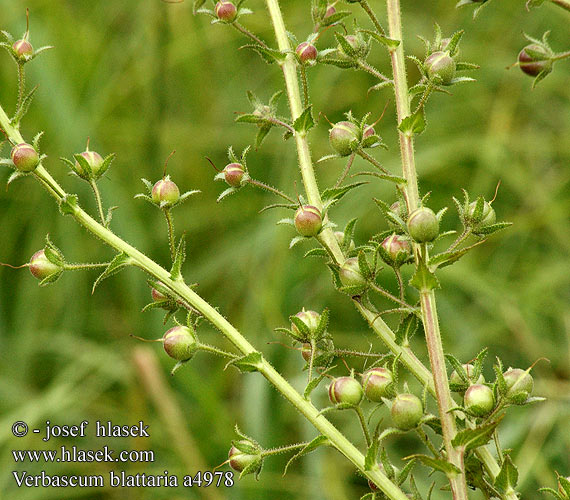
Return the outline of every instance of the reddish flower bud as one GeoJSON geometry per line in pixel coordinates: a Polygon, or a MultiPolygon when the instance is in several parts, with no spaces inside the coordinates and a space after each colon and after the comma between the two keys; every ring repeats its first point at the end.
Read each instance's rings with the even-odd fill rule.
{"type": "Polygon", "coordinates": [[[329,141],[332,148],[341,156],[348,156],[354,151],[359,143],[359,129],[354,123],[347,121],[342,121],[333,125],[329,132],[329,141]]]}
{"type": "Polygon", "coordinates": [[[420,207],[411,213],[407,222],[408,231],[413,239],[419,243],[429,242],[434,240],[439,233],[439,222],[434,212],[430,209],[426,207],[420,207]]]}
{"type": "Polygon", "coordinates": [[[183,326],[177,326],[168,330],[163,337],[163,345],[164,349],[169,356],[178,361],[186,361],[192,358],[195,353],[198,349],[198,341],[194,331],[187,327],[183,326]]]}
{"type": "MultiPolygon", "coordinates": [[[[299,318],[306,325],[309,330],[311,334],[315,332],[318,327],[321,317],[321,315],[315,311],[311,310],[306,311],[307,310],[303,310],[294,315],[299,318]]],[[[295,334],[300,336],[301,333],[295,324],[291,322],[291,329],[295,334]]]]}
{"type": "Polygon", "coordinates": [[[223,170],[224,176],[226,183],[232,187],[240,187],[245,171],[243,165],[239,163],[229,163],[223,170]]]}
{"type": "Polygon", "coordinates": [[[168,207],[174,204],[179,200],[180,196],[180,192],[178,186],[172,181],[171,181],[168,176],[155,183],[152,189],[152,199],[155,203],[160,204],[164,203],[164,206],[168,207]]]}
{"type": "Polygon", "coordinates": [[[22,143],[13,147],[11,154],[11,158],[17,170],[21,172],[31,172],[37,167],[40,161],[38,153],[32,145],[26,143],[22,143]]]}
{"type": "MultiPolygon", "coordinates": [[[[80,154],[87,162],[92,171],[93,177],[97,177],[103,163],[103,159],[99,153],[92,151],[85,151],[80,154]]],[[[80,163],[76,159],[75,167],[79,175],[83,177],[87,177],[87,173],[83,169],[80,163]]]]}
{"type": "Polygon", "coordinates": [[[367,283],[366,279],[364,277],[361,273],[357,257],[352,257],[345,260],[339,271],[339,275],[341,283],[345,286],[360,286],[364,289],[367,283]]]}
{"type": "Polygon", "coordinates": [[[303,205],[298,208],[295,214],[294,221],[295,226],[299,234],[305,237],[312,237],[317,235],[320,231],[322,227],[322,216],[320,210],[311,205],[303,205]]]}
{"type": "Polygon", "coordinates": [[[237,15],[237,8],[232,2],[228,1],[218,1],[215,6],[215,13],[218,19],[226,22],[230,22],[234,21],[237,15]]]}
{"type": "Polygon", "coordinates": [[[400,394],[394,399],[391,410],[391,416],[394,423],[398,429],[406,431],[417,427],[423,415],[423,405],[419,398],[412,394],[400,394]]]}
{"type": "Polygon", "coordinates": [[[465,393],[464,398],[464,405],[466,410],[473,415],[480,417],[487,415],[493,410],[495,403],[492,389],[482,384],[474,384],[469,387],[465,393]]]}
{"type": "Polygon", "coordinates": [[[25,39],[21,39],[12,44],[12,48],[15,54],[18,59],[25,59],[33,54],[33,48],[29,41],[25,39]]]}
{"type": "Polygon", "coordinates": [[[329,399],[334,404],[348,404],[356,406],[361,402],[364,393],[361,384],[355,379],[348,376],[335,378],[329,387],[329,399]]]}
{"type": "Polygon", "coordinates": [[[334,6],[333,5],[329,5],[324,16],[325,19],[335,14],[336,12],[336,10],[334,6]]]}
{"type": "Polygon", "coordinates": [[[296,53],[301,61],[301,62],[306,63],[316,61],[318,53],[316,47],[312,44],[308,42],[303,42],[298,45],[296,49],[296,53]]]}
{"type": "Polygon", "coordinates": [[[237,441],[230,449],[228,453],[229,463],[231,468],[238,472],[242,472],[246,468],[250,469],[252,473],[258,472],[262,464],[262,459],[259,447],[256,443],[248,439],[242,439],[244,440],[237,441]]]}
{"type": "Polygon", "coordinates": [[[61,272],[62,268],[48,260],[43,249],[33,254],[30,260],[29,269],[32,275],[39,280],[43,280],[48,277],[61,272]]]}
{"type": "Polygon", "coordinates": [[[390,235],[381,244],[387,255],[382,254],[383,258],[387,258],[387,264],[394,265],[402,259],[411,255],[411,246],[407,239],[397,234],[390,235]]]}
{"type": "Polygon", "coordinates": [[[388,369],[381,367],[375,367],[366,371],[362,376],[362,383],[366,397],[371,401],[376,402],[381,402],[383,398],[391,397],[393,390],[393,382],[394,382],[392,374],[388,369]]]}
{"type": "Polygon", "coordinates": [[[543,71],[545,70],[549,71],[553,63],[550,59],[550,55],[546,49],[540,45],[536,44],[529,44],[521,50],[518,56],[518,61],[520,69],[526,74],[530,76],[535,77],[543,71]],[[530,55],[526,50],[533,51],[533,55],[530,55]],[[534,53],[538,54],[540,55],[535,55],[534,53]]]}
{"type": "Polygon", "coordinates": [[[456,64],[454,60],[447,51],[437,51],[427,57],[424,63],[427,72],[430,79],[434,79],[436,77],[440,77],[442,85],[449,85],[455,76],[456,64]]]}

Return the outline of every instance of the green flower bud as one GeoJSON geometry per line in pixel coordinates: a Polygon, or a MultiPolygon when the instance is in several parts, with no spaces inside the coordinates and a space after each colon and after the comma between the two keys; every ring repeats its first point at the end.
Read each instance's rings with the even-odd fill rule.
{"type": "Polygon", "coordinates": [[[13,44],[12,47],[14,53],[19,60],[24,60],[30,57],[33,53],[33,47],[27,39],[20,39],[13,44]]]}
{"type": "Polygon", "coordinates": [[[168,330],[163,337],[163,345],[164,349],[169,356],[178,361],[187,361],[192,358],[195,353],[198,349],[198,341],[195,332],[189,328],[184,326],[177,326],[168,330]]]}
{"type": "Polygon", "coordinates": [[[32,145],[25,143],[20,143],[11,149],[11,158],[17,170],[21,172],[31,172],[37,167],[40,161],[38,153],[32,145]]]}
{"type": "Polygon", "coordinates": [[[241,186],[241,182],[245,173],[243,165],[239,163],[230,163],[223,169],[224,177],[227,184],[231,186],[236,188],[241,186]]]}
{"type": "MultiPolygon", "coordinates": [[[[302,311],[298,312],[295,316],[299,318],[306,325],[309,330],[310,334],[314,333],[318,327],[321,317],[321,315],[315,311],[311,310],[306,311],[304,308],[302,311]]],[[[301,332],[300,332],[295,324],[291,322],[291,329],[297,336],[302,336],[301,332]]]]}
{"type": "Polygon", "coordinates": [[[329,387],[329,399],[334,404],[349,404],[355,406],[359,405],[364,395],[363,389],[360,383],[355,379],[349,376],[335,378],[329,387]]]}
{"type": "MultiPolygon", "coordinates": [[[[455,369],[451,374],[449,380],[450,386],[454,386],[457,388],[456,392],[463,392],[468,384],[463,381],[455,369]]],[[[481,373],[476,381],[472,380],[474,373],[475,367],[471,364],[463,364],[462,366],[466,372],[468,377],[472,383],[479,384],[484,384],[485,382],[484,376],[481,373]]]]}
{"type": "Polygon", "coordinates": [[[397,396],[393,401],[391,412],[391,416],[395,426],[399,429],[406,431],[417,427],[423,415],[423,408],[421,400],[413,394],[405,393],[397,396]]]}
{"type": "Polygon", "coordinates": [[[29,269],[32,275],[39,280],[43,280],[48,277],[61,272],[62,268],[48,260],[43,249],[33,254],[30,260],[29,269]]]}
{"type": "Polygon", "coordinates": [[[230,22],[234,21],[237,15],[237,8],[232,2],[228,1],[218,1],[215,6],[215,13],[217,18],[222,21],[226,22],[230,22]]]}
{"type": "Polygon", "coordinates": [[[305,237],[312,237],[317,235],[320,231],[322,227],[322,216],[319,209],[311,205],[303,205],[298,208],[294,217],[294,224],[299,234],[305,237]]]}
{"type": "MultiPolygon", "coordinates": [[[[490,203],[485,201],[483,206],[483,210],[481,220],[475,222],[476,227],[481,227],[491,225],[496,222],[496,216],[495,212],[490,203]]],[[[472,218],[475,212],[477,201],[473,201],[469,206],[468,213],[468,217],[472,218]]]]}
{"type": "Polygon", "coordinates": [[[352,257],[345,260],[339,271],[339,275],[341,283],[345,286],[361,286],[363,290],[367,283],[366,279],[360,272],[358,258],[352,257]]]}
{"type": "Polygon", "coordinates": [[[171,206],[179,200],[180,196],[180,192],[178,186],[166,176],[166,177],[162,179],[155,183],[152,189],[152,199],[154,203],[159,204],[164,203],[165,207],[171,206]]]}
{"type": "Polygon", "coordinates": [[[543,71],[550,71],[552,64],[551,55],[543,46],[536,44],[529,44],[520,51],[518,57],[519,68],[526,74],[530,76],[535,77],[543,71]],[[525,50],[528,49],[533,52],[540,54],[540,58],[533,54],[532,56],[525,50]]]}
{"type": "MultiPolygon", "coordinates": [[[[97,177],[103,163],[103,159],[99,153],[90,150],[79,153],[87,162],[92,171],[93,177],[97,177]]],[[[87,173],[83,171],[83,169],[78,161],[75,162],[75,167],[79,175],[83,177],[87,177],[87,173]]]]}
{"type": "Polygon", "coordinates": [[[507,392],[506,397],[509,402],[516,404],[521,404],[525,402],[531,394],[533,390],[534,382],[532,376],[524,370],[517,368],[510,368],[503,374],[507,387],[507,392]]]}
{"type": "Polygon", "coordinates": [[[329,141],[332,148],[341,156],[348,156],[355,150],[360,141],[358,127],[354,123],[347,121],[342,121],[333,125],[329,132],[329,141]]]}
{"type": "Polygon", "coordinates": [[[388,369],[381,367],[375,367],[366,371],[362,376],[362,383],[366,397],[371,401],[376,402],[381,402],[383,398],[388,398],[393,395],[393,390],[394,382],[392,373],[388,369]]]}
{"type": "Polygon", "coordinates": [[[430,80],[434,79],[436,77],[440,77],[442,85],[450,85],[455,75],[456,68],[456,64],[454,60],[447,51],[437,51],[427,57],[424,63],[426,70],[430,80]]]}
{"type": "Polygon", "coordinates": [[[387,255],[381,254],[387,264],[392,265],[411,255],[411,247],[409,242],[403,237],[394,233],[393,235],[389,236],[383,241],[381,245],[386,252],[387,255]]]}
{"type": "Polygon", "coordinates": [[[423,243],[433,241],[439,233],[439,222],[434,212],[430,209],[426,207],[420,207],[413,211],[408,218],[407,225],[410,236],[418,243],[423,243]]]}
{"type": "Polygon", "coordinates": [[[316,61],[318,53],[316,47],[312,44],[308,42],[303,42],[298,45],[296,49],[296,53],[301,61],[303,63],[307,63],[316,61]]]}
{"type": "Polygon", "coordinates": [[[253,473],[257,472],[261,469],[262,461],[261,451],[257,444],[248,439],[244,439],[234,443],[228,453],[229,463],[232,469],[238,472],[242,472],[247,468],[253,473]]]}
{"type": "Polygon", "coordinates": [[[485,385],[479,384],[474,384],[469,387],[465,393],[464,398],[464,404],[466,411],[478,417],[482,417],[489,414],[493,409],[495,405],[495,402],[492,389],[485,385]]]}

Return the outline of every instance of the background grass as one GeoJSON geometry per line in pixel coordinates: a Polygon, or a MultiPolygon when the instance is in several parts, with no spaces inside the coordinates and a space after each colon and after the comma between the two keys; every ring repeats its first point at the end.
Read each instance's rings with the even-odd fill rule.
{"type": "MultiPolygon", "coordinates": [[[[165,266],[168,260],[165,224],[157,210],[131,198],[143,188],[140,178],[160,179],[165,158],[175,148],[168,170],[181,188],[203,191],[176,212],[176,228],[188,235],[187,281],[199,283],[199,292],[226,315],[300,389],[305,377],[298,352],[274,343],[284,339],[273,331],[302,307],[332,310],[331,330],[339,347],[381,348],[348,300],[333,290],[325,265],[302,257],[306,248],[287,249],[293,231],[274,222],[287,214],[257,212],[273,198],[247,188],[218,205],[214,201],[223,188],[203,157],[210,156],[221,168],[229,144],[240,150],[253,142],[256,126],[233,124],[235,111],[250,111],[245,92],[250,89],[266,101],[282,84],[281,72],[240,47],[245,40],[232,30],[192,15],[190,1],[175,6],[154,1],[29,0],[32,44],[53,44],[56,48],[29,65],[28,83],[41,85],[22,129],[25,138],[46,130],[42,144],[47,168],[93,212],[94,207],[88,187],[68,174],[58,158],[82,151],[89,136],[92,148],[104,154],[117,152],[117,160],[101,184],[105,206],[118,205],[112,228],[165,266]]],[[[461,187],[491,199],[498,180],[503,181],[494,206],[500,220],[514,221],[513,227],[440,274],[443,287],[438,296],[445,347],[462,359],[469,360],[484,346],[490,347],[486,378],[492,378],[491,361],[499,355],[506,365],[526,367],[540,357],[549,358],[535,368],[536,394],[549,398],[543,405],[512,410],[500,430],[504,447],[513,449],[523,498],[541,498],[536,487],[555,484],[555,471],[569,475],[569,275],[569,62],[565,61],[533,92],[530,79],[515,68],[506,71],[525,42],[520,31],[539,37],[549,29],[554,50],[567,50],[570,14],[550,4],[527,14],[523,1],[492,2],[474,22],[469,8],[455,11],[452,1],[403,2],[407,51],[422,57],[423,49],[415,34],[431,38],[434,20],[448,33],[465,28],[461,58],[481,65],[476,83],[453,87],[453,96],[435,95],[428,108],[429,127],[416,143],[422,193],[432,191],[431,207],[450,206],[445,229],[458,227],[451,196],[459,197],[461,187]]],[[[160,312],[139,313],[151,297],[143,274],[128,269],[90,294],[94,273],[67,273],[53,287],[40,289],[28,272],[0,267],[0,490],[4,499],[113,498],[349,499],[367,492],[366,484],[338,454],[324,449],[301,461],[282,479],[283,458],[268,460],[258,483],[249,477],[230,490],[187,489],[69,490],[17,489],[10,471],[15,469],[10,449],[70,446],[97,449],[106,444],[115,449],[146,448],[156,452],[155,463],[112,467],[130,472],[183,474],[213,468],[225,459],[235,423],[267,447],[312,438],[316,433],[261,377],[222,370],[223,362],[201,353],[172,379],[167,375],[173,363],[156,344],[143,345],[129,337],[129,333],[152,339],[164,334],[160,312]],[[43,443],[34,435],[16,440],[9,429],[16,419],[37,427],[47,420],[61,424],[112,420],[115,424],[149,423],[151,438],[104,440],[92,437],[43,443]]],[[[59,213],[49,196],[30,178],[0,191],[0,261],[21,265],[42,245],[47,232],[71,262],[109,259],[113,254],[59,213]]],[[[368,75],[321,66],[309,70],[314,109],[335,122],[350,108],[358,116],[370,111],[376,119],[391,95],[388,91],[366,93],[374,82],[368,75]]],[[[253,176],[295,194],[301,187],[293,144],[273,130],[264,145],[248,158],[253,176]]],[[[358,215],[358,243],[386,227],[371,197],[394,200],[392,187],[374,181],[348,197],[331,215],[339,225],[358,215]]],[[[400,167],[392,104],[377,129],[391,150],[375,154],[394,173],[400,167]]],[[[307,1],[289,0],[284,5],[288,26],[301,40],[312,30],[307,1]]],[[[0,101],[10,112],[15,104],[16,74],[14,66],[6,53],[0,55],[0,101]]],[[[26,26],[23,3],[0,0],[1,27],[19,36],[26,26]]],[[[51,464],[16,468],[50,473],[107,474],[111,464],[51,464]]],[[[244,22],[267,41],[274,41],[263,1],[249,1],[256,13],[244,22]]],[[[326,122],[321,120],[311,137],[314,158],[329,154],[326,122]]],[[[415,438],[390,439],[389,452],[395,460],[418,449],[415,438]]],[[[334,161],[317,167],[321,186],[333,184],[344,164],[334,161]]],[[[331,417],[357,440],[359,431],[352,415],[340,414],[331,417]]],[[[389,73],[387,54],[376,45],[370,61],[389,73]]],[[[219,335],[204,325],[199,332],[203,340],[223,346],[219,335]]],[[[334,44],[329,31],[319,41],[319,49],[334,44]]],[[[424,492],[430,483],[418,468],[418,483],[424,492]]],[[[413,346],[425,360],[423,341],[417,336],[413,346]]],[[[325,389],[319,389],[316,402],[326,406],[325,389]]],[[[384,2],[372,2],[383,19],[384,2]]],[[[419,76],[410,65],[410,78],[419,76]]],[[[433,498],[449,498],[442,491],[433,498]]],[[[367,168],[357,159],[356,169],[367,168]]]]}

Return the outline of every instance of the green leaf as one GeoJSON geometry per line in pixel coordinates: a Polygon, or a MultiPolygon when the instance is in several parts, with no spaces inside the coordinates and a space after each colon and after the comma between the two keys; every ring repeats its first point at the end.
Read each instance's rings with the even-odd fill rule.
{"type": "Polygon", "coordinates": [[[349,11],[338,11],[333,14],[325,18],[320,21],[320,25],[323,27],[327,27],[337,23],[346,17],[351,15],[353,13],[349,11]]]}
{"type": "Polygon", "coordinates": [[[236,122],[241,123],[259,123],[265,121],[261,116],[251,113],[252,114],[246,113],[242,114],[240,114],[235,120],[236,122]]]}
{"type": "Polygon", "coordinates": [[[15,115],[12,120],[12,123],[17,124],[19,123],[21,119],[27,112],[35,94],[39,86],[35,85],[31,90],[23,99],[21,105],[17,111],[15,115]]]}
{"type": "Polygon", "coordinates": [[[476,64],[465,62],[460,62],[456,63],[456,69],[457,71],[468,70],[475,70],[480,68],[480,66],[476,64]]]}
{"type": "Polygon", "coordinates": [[[559,500],[565,500],[557,491],[551,488],[547,487],[542,487],[544,488],[540,488],[538,491],[551,494],[559,500]]]}
{"type": "Polygon", "coordinates": [[[477,228],[473,231],[478,235],[489,235],[498,231],[506,228],[512,225],[512,222],[501,222],[494,224],[477,228]]]}
{"type": "Polygon", "coordinates": [[[360,272],[366,280],[371,280],[374,275],[372,270],[369,265],[364,251],[360,251],[358,254],[358,263],[360,272]]]}
{"type": "Polygon", "coordinates": [[[265,123],[267,124],[262,125],[259,129],[255,139],[255,150],[259,149],[265,138],[268,134],[272,127],[272,126],[273,125],[265,123]]]}
{"type": "Polygon", "coordinates": [[[558,480],[560,484],[561,487],[568,497],[570,498],[570,480],[569,480],[565,477],[558,474],[558,480]]]}
{"type": "Polygon", "coordinates": [[[429,259],[428,265],[430,269],[434,270],[441,267],[445,267],[454,263],[460,259],[464,255],[477,246],[485,242],[484,241],[480,241],[472,245],[456,250],[444,252],[433,256],[429,259]]]}
{"type": "Polygon", "coordinates": [[[440,287],[439,281],[433,272],[431,272],[422,260],[419,263],[413,276],[410,281],[410,285],[416,288],[421,292],[432,290],[440,287]]]}
{"type": "Polygon", "coordinates": [[[367,451],[365,458],[365,470],[368,471],[373,469],[377,464],[377,459],[379,447],[379,439],[374,439],[371,444],[367,451]]]}
{"type": "Polygon", "coordinates": [[[290,458],[286,465],[284,470],[283,475],[286,475],[288,469],[292,462],[297,459],[305,455],[306,455],[315,450],[319,447],[325,445],[329,445],[330,443],[329,439],[325,436],[319,435],[310,442],[303,448],[297,453],[290,458]]]}
{"type": "Polygon", "coordinates": [[[461,474],[461,471],[456,466],[445,460],[437,459],[426,455],[420,454],[415,454],[404,458],[407,460],[417,460],[424,465],[429,468],[443,472],[447,475],[454,474],[461,474]]]}
{"type": "Polygon", "coordinates": [[[354,58],[358,56],[358,51],[352,47],[352,46],[346,39],[343,35],[337,32],[338,33],[334,33],[334,35],[343,52],[348,56],[354,58]]]}
{"type": "Polygon", "coordinates": [[[206,2],[206,0],[194,0],[193,9],[193,13],[196,14],[197,10],[201,8],[206,2]]]}
{"type": "Polygon", "coordinates": [[[59,279],[63,273],[63,269],[61,269],[43,279],[38,285],[42,287],[47,285],[53,283],[59,279]]]}
{"type": "Polygon", "coordinates": [[[362,29],[358,31],[368,34],[375,40],[383,45],[390,50],[397,48],[400,44],[399,40],[392,39],[380,34],[372,30],[362,29]]]}
{"type": "Polygon", "coordinates": [[[111,153],[105,157],[97,174],[98,178],[102,177],[107,171],[111,165],[116,156],[115,153],[111,153]]]}
{"type": "Polygon", "coordinates": [[[408,182],[402,177],[385,173],[372,171],[368,171],[366,172],[360,172],[355,175],[367,175],[376,177],[400,185],[404,185],[408,182]]]}
{"type": "Polygon", "coordinates": [[[276,49],[272,49],[268,47],[264,47],[258,44],[246,44],[240,48],[248,48],[253,50],[259,54],[266,63],[271,64],[276,62],[279,64],[281,64],[286,60],[287,54],[284,53],[276,49]]]}
{"type": "Polygon", "coordinates": [[[186,256],[186,246],[185,239],[184,235],[180,238],[178,246],[176,250],[174,261],[171,269],[170,276],[173,281],[183,280],[181,270],[185,260],[186,256]]]}
{"type": "Polygon", "coordinates": [[[398,474],[397,483],[398,486],[401,486],[407,478],[412,469],[415,464],[415,460],[413,459],[408,461],[398,474]]]}
{"type": "Polygon", "coordinates": [[[452,442],[453,446],[458,447],[463,447],[465,451],[471,450],[484,445],[490,440],[495,429],[499,424],[502,417],[497,420],[489,422],[472,429],[465,429],[458,432],[452,442]]]}
{"type": "Polygon", "coordinates": [[[503,461],[501,469],[494,482],[494,486],[505,492],[512,490],[515,488],[518,481],[518,469],[514,464],[509,454],[504,454],[503,461]]]}
{"type": "Polygon", "coordinates": [[[306,400],[310,400],[310,395],[314,389],[316,389],[320,383],[328,373],[337,366],[333,366],[321,372],[319,376],[313,378],[307,385],[304,391],[304,397],[306,400]]]}
{"type": "Polygon", "coordinates": [[[96,280],[93,285],[92,289],[92,293],[94,293],[95,289],[103,280],[112,276],[116,274],[126,267],[133,263],[132,259],[125,253],[121,252],[114,257],[109,264],[96,280]]]}
{"type": "Polygon", "coordinates": [[[414,113],[404,118],[399,125],[398,128],[402,133],[410,137],[416,134],[420,134],[424,131],[426,124],[425,116],[423,108],[414,113]]]}
{"type": "Polygon", "coordinates": [[[336,188],[329,188],[323,191],[322,196],[323,202],[334,201],[338,201],[351,190],[368,183],[363,181],[364,182],[359,182],[336,188]]]}
{"type": "Polygon", "coordinates": [[[302,113],[294,122],[293,127],[295,131],[302,135],[306,135],[307,131],[314,127],[315,123],[312,114],[312,105],[309,105],[302,113]]]}
{"type": "Polygon", "coordinates": [[[396,333],[395,340],[398,345],[407,345],[410,338],[414,335],[417,330],[419,323],[417,316],[413,312],[404,317],[400,324],[396,333]]]}
{"type": "Polygon", "coordinates": [[[310,257],[314,256],[321,257],[328,257],[328,253],[327,252],[324,248],[318,247],[312,249],[305,253],[304,257],[310,257]]]}
{"type": "Polygon", "coordinates": [[[46,237],[46,243],[44,249],[45,256],[47,260],[56,265],[60,267],[64,267],[65,261],[63,254],[60,249],[55,246],[50,239],[48,234],[46,237]]]}
{"type": "Polygon", "coordinates": [[[234,359],[227,363],[224,369],[225,369],[229,366],[234,366],[238,368],[242,373],[259,371],[262,365],[262,358],[261,353],[257,352],[253,352],[246,355],[236,359],[234,359]]]}
{"type": "Polygon", "coordinates": [[[74,215],[78,207],[78,199],[76,195],[70,194],[66,194],[59,203],[59,207],[60,211],[63,215],[74,215]]]}
{"type": "Polygon", "coordinates": [[[230,188],[225,189],[218,197],[216,201],[219,202],[221,201],[228,196],[238,191],[238,189],[232,187],[228,187],[230,188]]]}

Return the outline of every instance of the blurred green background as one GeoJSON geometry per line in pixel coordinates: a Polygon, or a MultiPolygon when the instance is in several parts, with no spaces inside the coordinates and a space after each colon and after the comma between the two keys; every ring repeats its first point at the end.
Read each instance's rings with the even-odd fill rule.
{"type": "MultiPolygon", "coordinates": [[[[184,275],[300,389],[305,378],[299,353],[276,343],[285,340],[272,330],[301,308],[331,308],[331,328],[338,346],[382,349],[348,300],[332,288],[327,268],[318,261],[302,258],[309,245],[288,249],[292,229],[274,224],[288,213],[257,212],[274,198],[247,188],[216,205],[215,199],[222,190],[204,156],[223,166],[228,145],[240,150],[253,142],[256,126],[233,123],[235,111],[250,111],[246,89],[266,100],[283,85],[280,71],[247,50],[237,50],[246,41],[236,31],[192,15],[190,1],[170,5],[157,0],[109,2],[77,0],[0,1],[0,26],[18,36],[25,30],[25,6],[30,8],[31,41],[35,47],[50,44],[56,47],[28,65],[28,84],[41,86],[21,129],[27,139],[44,129],[42,144],[48,170],[92,212],[94,207],[88,185],[69,175],[58,158],[82,151],[89,136],[92,149],[118,157],[101,184],[105,206],[118,205],[112,229],[165,265],[169,264],[165,224],[158,210],[132,197],[144,188],[139,178],[160,179],[165,158],[176,149],[167,169],[180,188],[203,191],[176,212],[176,229],[187,233],[189,254],[184,275]]],[[[59,498],[120,499],[180,498],[281,499],[355,499],[368,491],[365,483],[334,450],[321,450],[298,463],[281,479],[285,457],[268,460],[258,483],[249,476],[230,489],[115,489],[95,490],[17,489],[11,471],[90,474],[110,471],[183,474],[212,468],[224,461],[237,424],[268,448],[315,437],[313,429],[260,377],[223,369],[224,362],[201,353],[172,379],[168,374],[173,364],[158,344],[143,344],[128,335],[159,339],[165,330],[160,312],[139,313],[151,297],[143,274],[132,269],[106,281],[91,295],[94,273],[66,273],[55,285],[41,289],[27,271],[0,267],[0,469],[0,498],[23,500],[59,498]],[[60,464],[15,466],[10,449],[56,448],[63,444],[85,448],[152,449],[157,457],[152,464],[60,464]],[[35,435],[14,439],[9,428],[16,419],[37,427],[47,420],[61,424],[112,420],[116,424],[149,423],[151,438],[104,440],[93,437],[44,443],[35,435]]],[[[549,29],[554,50],[568,50],[570,14],[549,4],[528,14],[522,0],[491,2],[475,22],[470,8],[455,10],[453,1],[414,2],[403,0],[407,53],[424,56],[417,34],[431,38],[434,20],[448,33],[465,28],[461,59],[480,64],[476,83],[454,86],[453,96],[435,95],[428,106],[429,129],[416,141],[422,193],[432,191],[431,207],[450,206],[445,229],[458,228],[451,196],[461,197],[460,187],[491,199],[498,181],[503,181],[494,205],[498,218],[515,224],[439,276],[444,288],[437,294],[445,347],[462,360],[472,359],[483,346],[490,347],[486,378],[492,379],[491,361],[499,355],[507,366],[527,367],[541,356],[550,360],[535,367],[536,394],[549,398],[544,404],[512,410],[500,429],[504,448],[510,448],[519,467],[522,498],[541,498],[538,487],[555,485],[555,471],[570,474],[569,290],[570,62],[564,61],[532,92],[530,78],[510,66],[525,43],[522,30],[538,38],[549,29]]],[[[0,190],[0,261],[20,265],[42,246],[47,232],[70,261],[100,261],[113,254],[58,211],[50,197],[29,177],[0,190]]],[[[370,110],[375,120],[392,96],[387,90],[366,94],[374,82],[369,75],[320,66],[309,70],[314,109],[336,122],[350,108],[358,117],[370,110]]],[[[294,146],[274,130],[260,149],[249,155],[249,168],[255,177],[294,194],[301,189],[294,146]]],[[[371,197],[394,201],[393,187],[381,182],[373,182],[348,196],[330,215],[340,226],[358,215],[358,243],[386,227],[371,197]]],[[[399,157],[392,104],[376,129],[391,148],[374,154],[390,170],[398,172],[399,157]]],[[[312,30],[307,1],[289,0],[283,4],[289,29],[301,40],[312,30]]],[[[16,94],[16,70],[7,53],[0,54],[0,103],[12,112],[16,94]]],[[[252,0],[247,4],[256,11],[243,22],[267,41],[274,42],[264,2],[252,0]]],[[[405,437],[389,440],[389,454],[395,461],[419,449],[417,439],[405,437]]],[[[330,153],[325,120],[311,134],[314,158],[330,153]]],[[[345,164],[336,160],[317,167],[322,187],[333,184],[345,164]]],[[[354,415],[339,413],[330,417],[356,439],[360,439],[354,415]]],[[[369,60],[388,74],[388,54],[376,45],[369,60]]],[[[204,324],[198,333],[203,340],[227,348],[219,334],[204,324]]],[[[319,39],[319,49],[333,45],[332,29],[319,39]]],[[[417,467],[418,484],[425,493],[430,481],[417,467]]],[[[324,386],[314,394],[317,404],[327,405],[324,386]]],[[[423,342],[418,335],[413,347],[426,360],[423,342]]],[[[380,17],[385,18],[384,2],[372,2],[380,17]]],[[[10,171],[2,169],[0,179],[4,184],[10,171]]],[[[358,159],[355,170],[368,168],[358,159]]],[[[288,113],[284,98],[279,111],[288,113]]],[[[450,498],[445,491],[432,498],[450,498]]],[[[363,25],[368,21],[354,8],[363,25]]],[[[410,65],[410,78],[419,77],[410,65]]]]}

